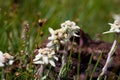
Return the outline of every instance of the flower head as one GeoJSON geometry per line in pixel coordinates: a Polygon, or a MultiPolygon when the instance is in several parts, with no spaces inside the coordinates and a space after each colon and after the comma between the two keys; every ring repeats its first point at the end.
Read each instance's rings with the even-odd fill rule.
{"type": "Polygon", "coordinates": [[[62,28],[55,30],[54,30],[51,28],[49,28],[49,30],[51,34],[51,36],[47,38],[49,39],[47,40],[51,40],[47,45],[47,47],[54,47],[58,50],[59,50],[60,44],[65,44],[68,40],[69,42],[70,36],[71,35],[67,33],[67,29],[66,28],[62,28]]]}
{"type": "Polygon", "coordinates": [[[68,20],[63,23],[61,25],[62,28],[67,28],[69,33],[71,36],[75,36],[78,37],[78,35],[76,33],[79,31],[80,27],[76,25],[76,23],[72,21],[68,20]]]}
{"type": "Polygon", "coordinates": [[[13,60],[13,56],[9,55],[11,54],[6,53],[2,54],[4,53],[0,51],[0,67],[3,67],[5,64],[6,63],[8,62],[9,66],[10,64],[11,66],[14,61],[13,60]]]}
{"type": "Polygon", "coordinates": [[[54,68],[55,66],[54,58],[56,60],[58,60],[58,59],[55,55],[55,51],[53,49],[47,48],[41,48],[43,49],[39,49],[38,52],[38,53],[33,60],[33,63],[36,64],[46,64],[50,63],[54,68]]]}
{"type": "Polygon", "coordinates": [[[47,47],[51,47],[56,49],[58,51],[60,47],[60,44],[64,44],[67,43],[72,36],[77,36],[78,38],[78,35],[76,33],[79,31],[80,27],[79,26],[75,26],[77,25],[73,22],[68,20],[69,21],[65,21],[65,22],[61,24],[61,28],[56,30],[54,30],[51,28],[49,28],[49,31],[51,35],[52,36],[48,37],[48,40],[52,40],[47,44],[47,47]]]}
{"type": "Polygon", "coordinates": [[[114,23],[109,23],[109,24],[111,27],[109,31],[103,33],[103,34],[110,33],[120,33],[120,16],[119,15],[115,15],[113,16],[114,20],[114,23]]]}

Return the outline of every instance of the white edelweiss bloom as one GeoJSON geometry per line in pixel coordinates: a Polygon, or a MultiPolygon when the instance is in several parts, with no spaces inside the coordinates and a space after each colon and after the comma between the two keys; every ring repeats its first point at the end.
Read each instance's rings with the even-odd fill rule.
{"type": "Polygon", "coordinates": [[[12,65],[14,61],[13,58],[14,57],[7,53],[3,54],[0,50],[0,67],[4,67],[2,66],[6,65],[4,64],[8,62],[9,65],[12,65]]]}
{"type": "Polygon", "coordinates": [[[61,27],[68,27],[69,25],[69,27],[77,25],[75,23],[69,20],[68,20],[61,24],[61,27]]]}
{"type": "Polygon", "coordinates": [[[80,29],[80,27],[76,25],[76,23],[72,21],[68,20],[63,23],[61,25],[62,28],[66,27],[74,30],[79,29],[80,29]]]}
{"type": "Polygon", "coordinates": [[[51,34],[51,36],[47,38],[50,40],[51,40],[47,45],[47,47],[52,48],[56,48],[54,49],[59,50],[61,42],[64,43],[65,43],[66,39],[67,40],[64,36],[66,32],[67,28],[62,28],[55,30],[54,30],[51,28],[49,28],[49,30],[51,34]]]}
{"type": "Polygon", "coordinates": [[[109,31],[103,33],[103,34],[110,33],[120,33],[120,16],[119,15],[115,15],[113,16],[115,20],[114,19],[114,23],[108,23],[111,27],[109,31]]]}
{"type": "Polygon", "coordinates": [[[53,66],[56,64],[50,61],[52,60],[53,62],[54,59],[57,60],[59,59],[55,56],[55,51],[53,49],[49,48],[41,48],[43,49],[39,49],[38,52],[38,53],[35,57],[35,59],[33,59],[33,63],[36,64],[45,64],[45,65],[49,64],[49,63],[53,66]]]}
{"type": "Polygon", "coordinates": [[[79,31],[80,27],[78,26],[77,26],[75,22],[68,20],[63,23],[61,25],[62,28],[67,28],[70,35],[73,36],[79,37],[79,35],[75,34],[79,31]]]}
{"type": "Polygon", "coordinates": [[[47,47],[56,49],[58,51],[60,47],[61,44],[66,44],[72,36],[80,37],[78,36],[80,35],[75,34],[79,31],[80,27],[78,26],[76,26],[75,22],[68,20],[69,21],[65,21],[65,22],[61,24],[61,28],[56,30],[54,30],[51,28],[49,28],[49,31],[51,35],[52,36],[48,37],[48,40],[52,40],[47,44],[47,47]]]}

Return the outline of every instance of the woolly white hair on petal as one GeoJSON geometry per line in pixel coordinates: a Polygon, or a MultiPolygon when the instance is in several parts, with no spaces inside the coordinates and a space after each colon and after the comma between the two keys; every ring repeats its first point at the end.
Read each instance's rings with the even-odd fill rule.
{"type": "Polygon", "coordinates": [[[4,64],[0,62],[0,67],[4,67],[4,64]]]}
{"type": "Polygon", "coordinates": [[[54,56],[52,57],[57,61],[58,61],[58,57],[54,56]]]}
{"type": "Polygon", "coordinates": [[[54,34],[54,30],[51,28],[49,28],[49,32],[52,34],[54,34]]]}
{"type": "Polygon", "coordinates": [[[47,45],[47,47],[50,47],[54,45],[53,42],[54,41],[50,41],[47,45]]]}
{"type": "Polygon", "coordinates": [[[47,56],[43,56],[43,62],[46,64],[48,64],[48,57],[47,56]]]}
{"type": "Polygon", "coordinates": [[[35,64],[44,64],[44,62],[39,60],[39,61],[32,62],[35,64]]]}
{"type": "Polygon", "coordinates": [[[39,60],[42,56],[40,53],[34,57],[36,58],[32,60],[35,61],[39,60]]]}
{"type": "Polygon", "coordinates": [[[53,60],[49,60],[49,62],[54,68],[56,66],[53,60]]]}

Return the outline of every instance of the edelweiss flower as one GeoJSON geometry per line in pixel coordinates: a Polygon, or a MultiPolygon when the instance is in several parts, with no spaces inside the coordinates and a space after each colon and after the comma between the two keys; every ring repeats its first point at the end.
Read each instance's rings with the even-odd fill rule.
{"type": "Polygon", "coordinates": [[[9,66],[10,64],[11,66],[14,61],[13,60],[13,56],[11,56],[11,55],[7,53],[3,54],[0,50],[0,67],[1,67],[5,66],[3,65],[8,62],[9,66]]]}
{"type": "Polygon", "coordinates": [[[110,33],[114,33],[112,32],[116,33],[120,33],[120,16],[118,15],[114,15],[116,16],[113,16],[115,20],[113,24],[111,23],[108,24],[111,25],[111,29],[108,31],[103,33],[103,34],[110,33]]]}
{"type": "Polygon", "coordinates": [[[79,37],[79,35],[75,34],[79,31],[80,27],[78,26],[77,26],[75,22],[68,20],[63,23],[61,25],[62,28],[67,28],[69,32],[70,35],[73,36],[79,37]]]}
{"type": "Polygon", "coordinates": [[[39,49],[38,52],[38,53],[35,57],[35,59],[33,59],[33,63],[36,64],[46,64],[50,63],[54,68],[55,66],[55,61],[54,63],[53,59],[58,60],[58,59],[55,55],[55,51],[53,49],[47,48],[41,48],[43,49],[39,49]]]}
{"type": "Polygon", "coordinates": [[[47,40],[51,40],[47,45],[47,47],[56,47],[57,50],[59,50],[60,44],[65,44],[68,40],[69,42],[70,36],[71,35],[67,33],[67,28],[62,28],[55,30],[54,30],[51,28],[49,28],[49,30],[51,34],[51,36],[47,38],[49,39],[47,40]]]}
{"type": "Polygon", "coordinates": [[[56,30],[54,30],[51,28],[49,28],[49,31],[51,35],[52,36],[48,37],[48,40],[52,40],[47,44],[47,47],[52,48],[54,48],[58,51],[60,47],[60,44],[64,44],[67,43],[72,36],[77,36],[78,38],[78,35],[76,33],[79,31],[80,27],[79,26],[75,26],[77,25],[73,22],[68,20],[68,21],[65,22],[61,24],[61,28],[56,30]]]}

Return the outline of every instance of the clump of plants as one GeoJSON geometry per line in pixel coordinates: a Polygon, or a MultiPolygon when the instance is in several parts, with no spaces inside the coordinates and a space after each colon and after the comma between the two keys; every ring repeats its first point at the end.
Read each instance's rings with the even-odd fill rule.
{"type": "MultiPolygon", "coordinates": [[[[81,29],[79,28],[81,27],[77,26],[75,22],[68,20],[61,24],[59,29],[54,30],[51,28],[48,29],[50,33],[50,36],[48,36],[48,41],[45,46],[46,47],[42,47],[35,49],[34,53],[36,54],[31,55],[30,52],[29,45],[30,47],[29,41],[30,35],[29,37],[30,29],[30,28],[28,24],[25,24],[22,34],[22,45],[23,47],[17,55],[10,56],[13,54],[4,53],[4,55],[2,51],[0,51],[0,67],[2,67],[2,80],[8,80],[6,79],[9,74],[5,71],[7,70],[11,70],[11,72],[13,71],[17,77],[21,75],[21,72],[26,71],[25,75],[26,74],[31,77],[29,77],[25,78],[27,79],[42,80],[64,80],[68,79],[68,75],[70,74],[70,69],[73,68],[74,68],[72,61],[73,61],[72,57],[75,53],[74,54],[75,50],[73,48],[78,44],[74,42],[78,39],[75,38],[79,38],[79,39],[83,36],[79,34],[81,29]],[[32,76],[32,77],[30,76],[31,74],[32,76]],[[20,70],[17,70],[18,69],[20,70]]],[[[118,43],[119,36],[120,32],[120,16],[116,15],[114,17],[115,20],[113,24],[111,23],[108,24],[112,27],[111,28],[109,31],[102,33],[104,34],[111,33],[115,33],[116,37],[111,48],[109,53],[108,54],[106,62],[102,69],[102,70],[98,71],[101,72],[97,78],[97,80],[103,79],[106,72],[112,62],[113,57],[114,59],[113,55],[117,47],[118,43]]],[[[90,53],[92,54],[89,61],[88,65],[85,71],[83,72],[87,75],[82,79],[88,79],[92,80],[93,75],[96,69],[96,68],[99,64],[100,58],[101,60],[102,53],[101,53],[91,74],[92,75],[88,75],[87,71],[89,71],[90,65],[91,61],[92,63],[92,58],[94,53],[90,53]]],[[[72,79],[77,80],[75,79],[79,80],[81,78],[79,77],[78,76],[79,74],[83,74],[84,73],[79,73],[80,69],[81,68],[78,68],[82,66],[78,65],[76,74],[77,76],[77,79],[74,75],[72,79]]],[[[76,51],[77,54],[80,55],[82,50],[80,46],[79,45],[76,51]]],[[[79,61],[80,61],[80,57],[78,57],[78,61],[79,61]]],[[[83,43],[80,39],[80,42],[83,43]]],[[[12,79],[14,79],[13,77],[12,79]]]]}

